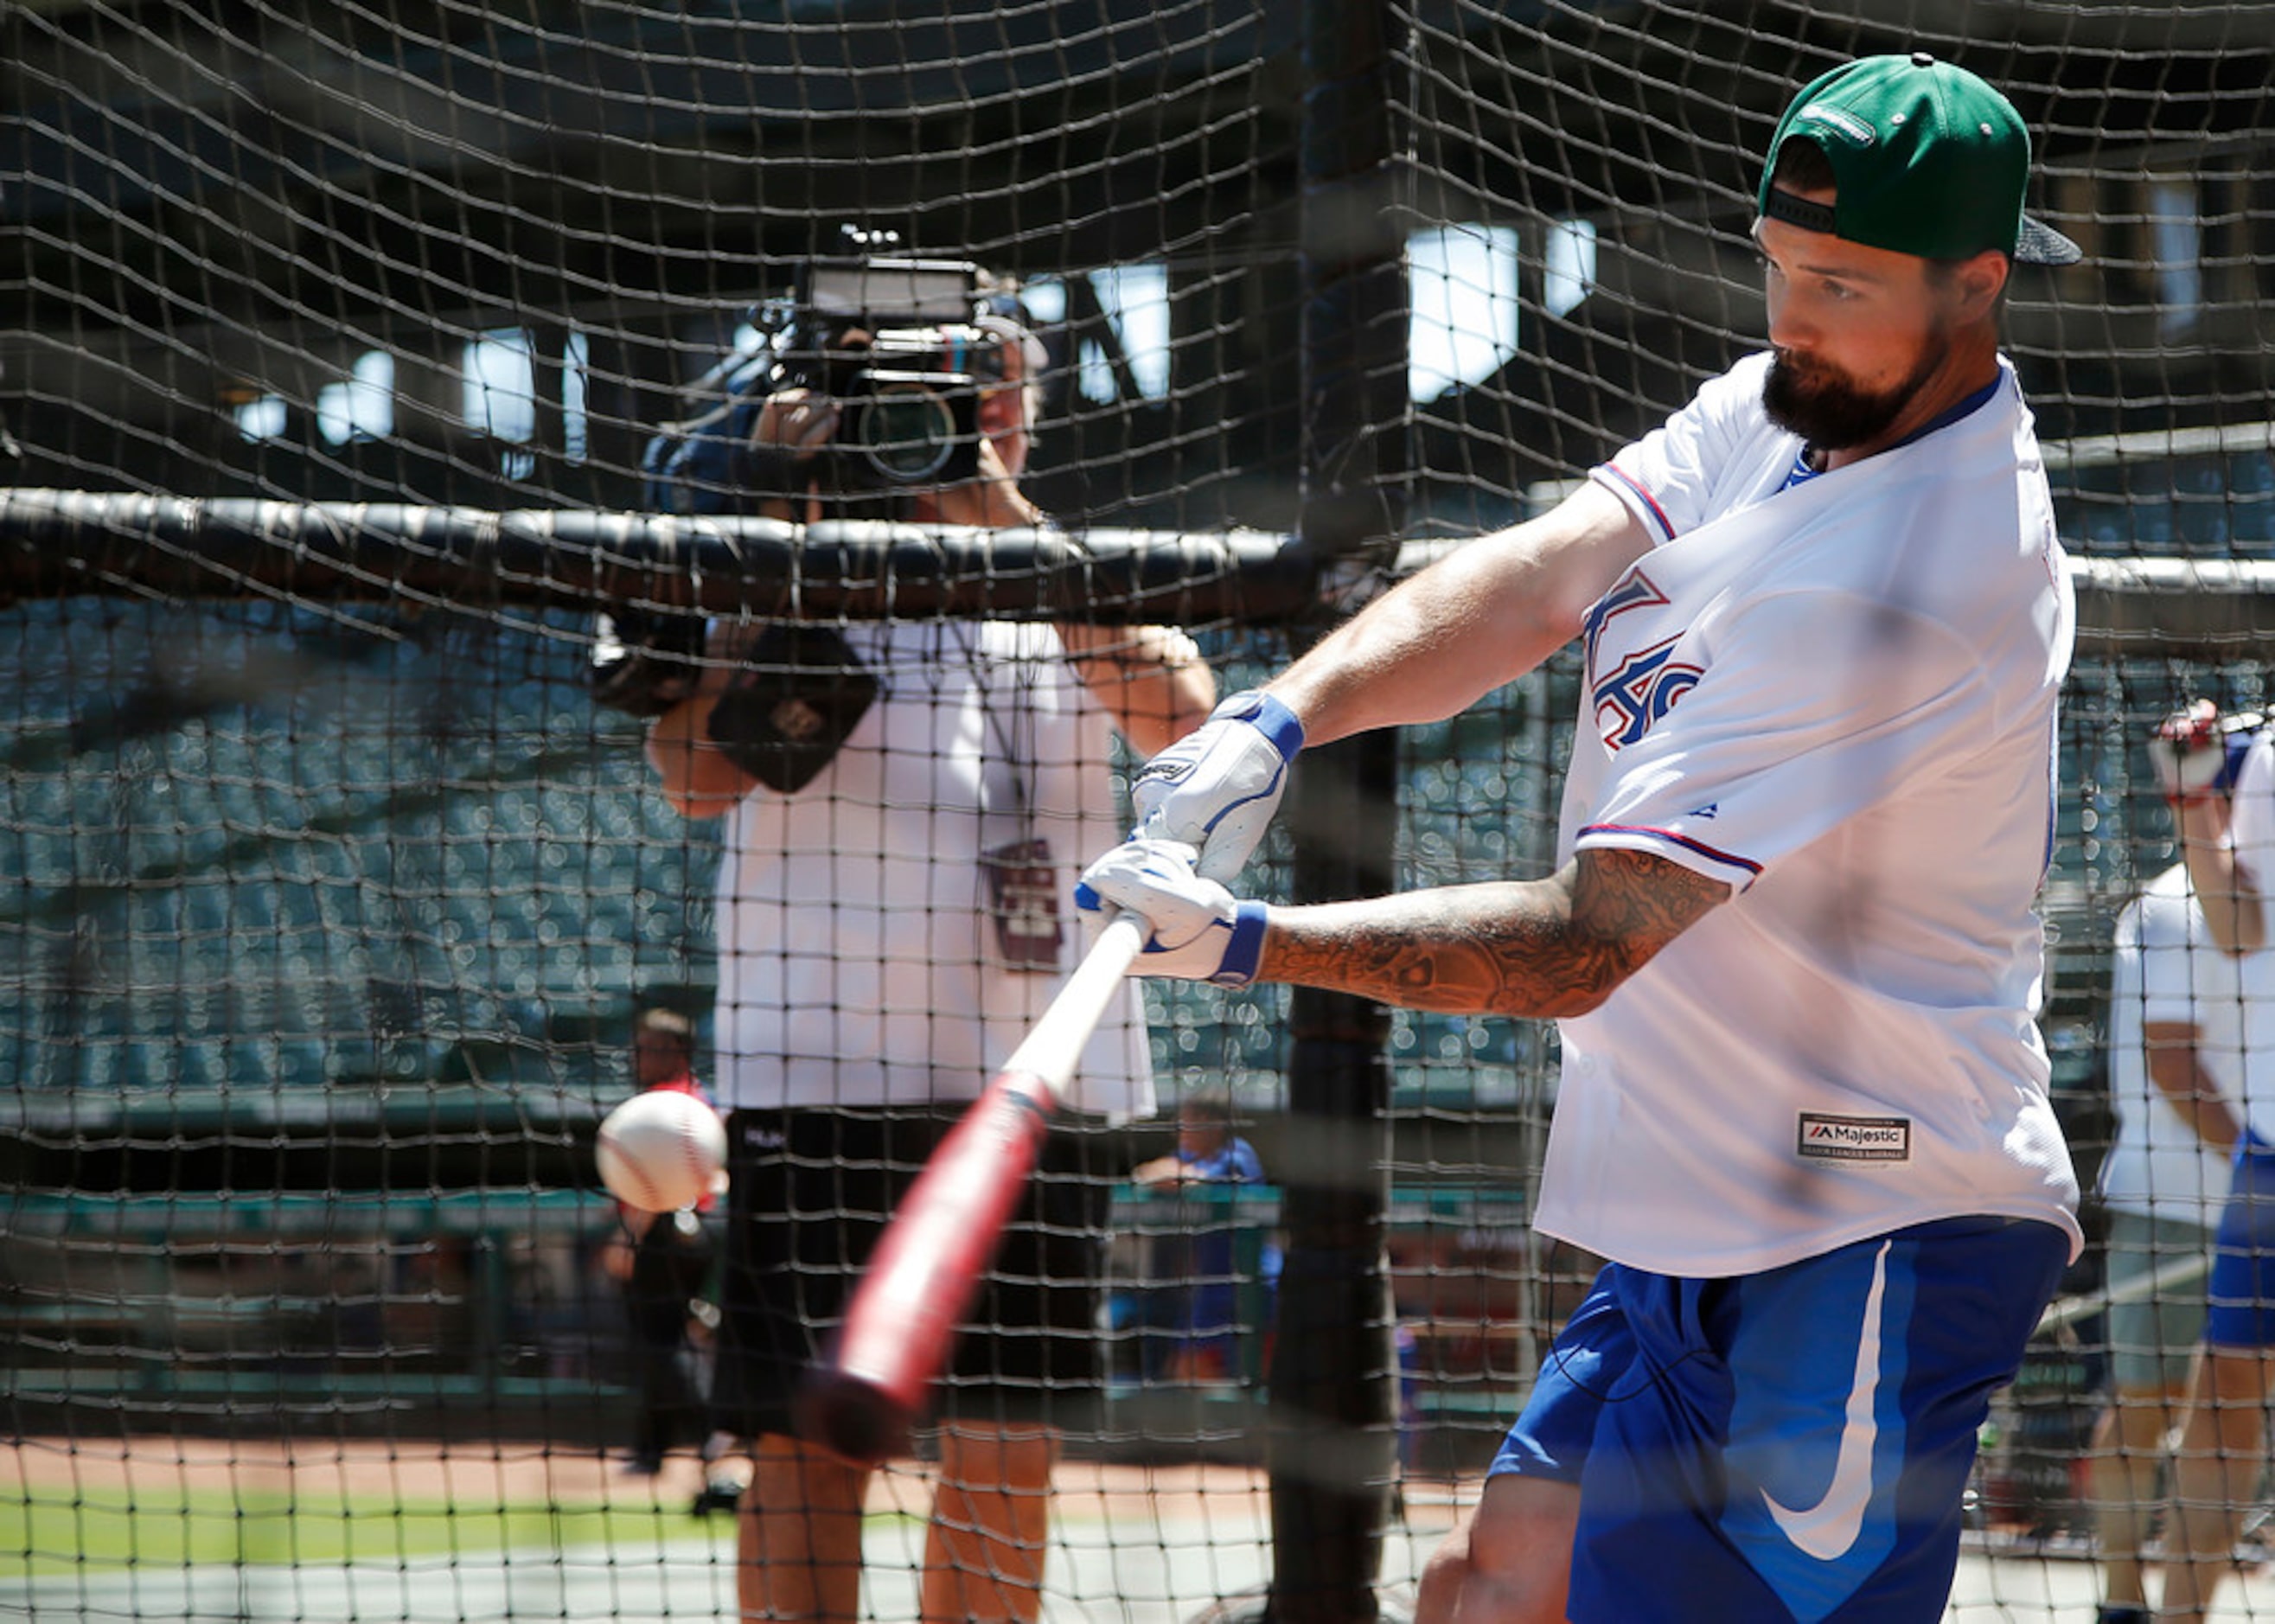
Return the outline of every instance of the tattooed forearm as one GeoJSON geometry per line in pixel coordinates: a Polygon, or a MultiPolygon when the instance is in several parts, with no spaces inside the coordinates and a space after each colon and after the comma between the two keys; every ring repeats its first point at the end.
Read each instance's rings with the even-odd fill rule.
{"type": "Polygon", "coordinates": [[[1329,988],[1416,1009],[1545,1018],[1581,1014],[1593,1008],[1677,934],[1730,895],[1727,886],[1650,854],[1606,850],[1588,852],[1545,880],[1436,888],[1366,901],[1274,910],[1260,978],[1329,988]]]}

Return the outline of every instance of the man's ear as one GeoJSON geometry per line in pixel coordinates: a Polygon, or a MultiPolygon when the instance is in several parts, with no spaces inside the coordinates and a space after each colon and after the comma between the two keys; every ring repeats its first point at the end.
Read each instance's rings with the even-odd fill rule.
{"type": "Polygon", "coordinates": [[[1961,319],[1969,322],[1985,319],[1992,313],[2012,271],[2008,255],[1995,250],[1987,250],[1959,264],[1953,281],[1961,301],[1961,319]]]}

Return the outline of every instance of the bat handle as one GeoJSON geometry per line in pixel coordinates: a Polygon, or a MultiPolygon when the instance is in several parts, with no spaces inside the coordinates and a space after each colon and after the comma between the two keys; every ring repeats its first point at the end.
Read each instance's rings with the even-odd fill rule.
{"type": "Polygon", "coordinates": [[[1087,1042],[1124,980],[1148,933],[1145,920],[1134,913],[1119,910],[1112,915],[1078,966],[1005,1063],[1003,1071],[1039,1079],[1057,1096],[1070,1078],[1087,1042]]]}

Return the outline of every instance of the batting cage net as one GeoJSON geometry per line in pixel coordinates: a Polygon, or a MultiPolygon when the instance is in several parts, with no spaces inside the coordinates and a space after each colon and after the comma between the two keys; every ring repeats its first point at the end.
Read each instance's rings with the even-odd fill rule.
{"type": "MultiPolygon", "coordinates": [[[[2275,15],[2266,4],[1892,0],[1732,4],[1195,0],[139,4],[42,0],[5,11],[0,219],[0,1611],[46,1620],[760,1617],[1362,1618],[1402,1613],[1596,1265],[1530,1227],[1559,1056],[1553,1025],[1154,980],[1100,1021],[994,1271],[909,1442],[869,1480],[790,1453],[787,1337],[828,1346],[883,1216],[1086,950],[1071,878],[1121,835],[1145,757],[1418,563],[1546,507],[1765,338],[1753,211],[1761,153],[1795,87],[1857,54],[1928,50],[2004,88],[2036,139],[2030,210],[2084,246],[2076,266],[2016,268],[2001,326],[2044,441],[2082,620],[2061,727],[2044,1028],[2079,1175],[2090,1241],[1982,1437],[1951,1618],[2074,1619],[2179,1545],[2174,1504],[2233,1524],[2226,1616],[2275,1616],[2259,1536],[2262,1393],[2201,1407],[2173,1467],[2227,1162],[2212,1151],[2275,1099],[2262,957],[2205,948],[2148,741],[2175,709],[2208,699],[2241,747],[2261,724],[2275,538],[2275,15]],[[659,1084],[731,1112],[722,1178],[661,1107],[610,1142],[660,1212],[603,1187],[602,1120],[659,1084]]],[[[1570,652],[1449,722],[1310,752],[1242,891],[1296,901],[1547,872],[1581,682],[1570,652]]]]}

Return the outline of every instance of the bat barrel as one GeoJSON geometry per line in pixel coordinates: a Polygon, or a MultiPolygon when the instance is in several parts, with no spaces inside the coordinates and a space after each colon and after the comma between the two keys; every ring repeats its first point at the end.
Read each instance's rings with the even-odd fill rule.
{"type": "Polygon", "coordinates": [[[983,1277],[1043,1149],[1061,1091],[1145,939],[1138,919],[1122,913],[1111,919],[1031,1031],[932,1155],[892,1218],[850,1302],[832,1353],[807,1373],[794,1416],[801,1434],[847,1458],[872,1465],[902,1447],[980,1288],[983,1277]]]}
{"type": "Polygon", "coordinates": [[[815,1366],[800,1387],[794,1419],[799,1435],[848,1460],[871,1466],[906,1451],[917,1411],[879,1384],[828,1363],[815,1366]]]}
{"type": "Polygon", "coordinates": [[[902,1446],[979,1290],[1004,1229],[1019,1204],[1048,1131],[1051,1095],[1047,1084],[1027,1074],[1000,1074],[933,1152],[881,1240],[839,1332],[835,1355],[808,1373],[799,1401],[801,1431],[849,1459],[873,1463],[902,1446]]]}

